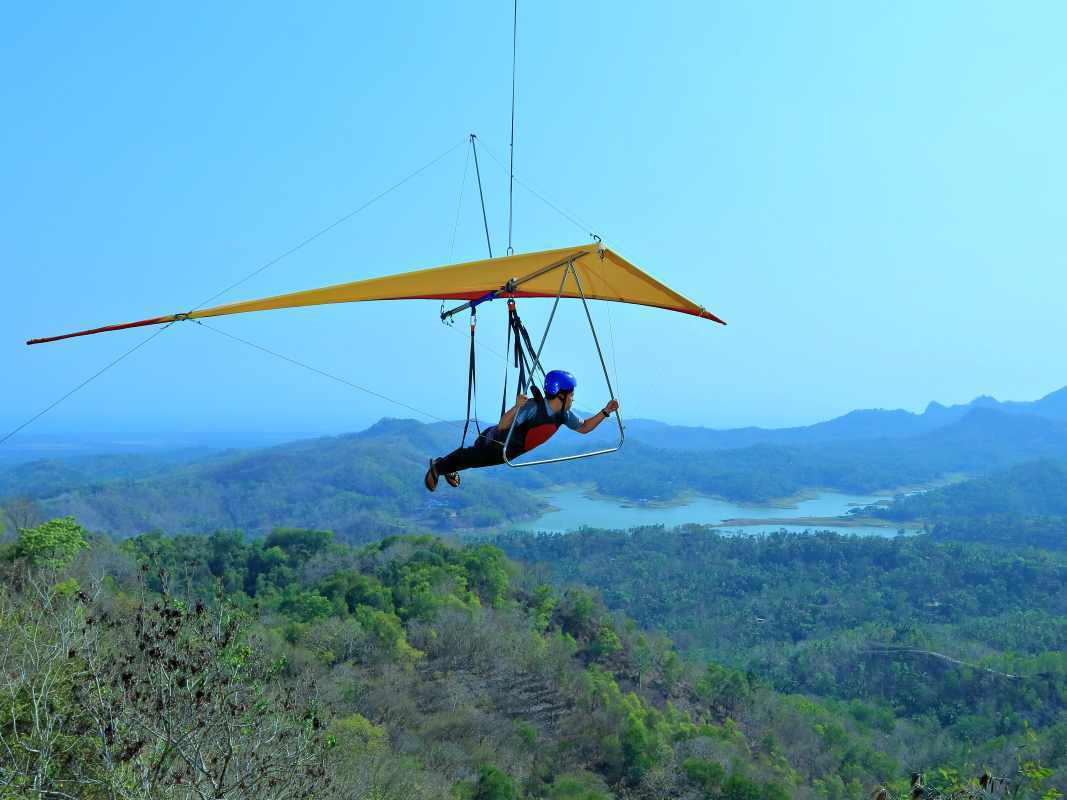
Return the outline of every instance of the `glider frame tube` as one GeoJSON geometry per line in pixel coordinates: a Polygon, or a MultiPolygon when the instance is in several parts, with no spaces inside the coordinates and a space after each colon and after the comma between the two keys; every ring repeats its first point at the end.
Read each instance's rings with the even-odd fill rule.
{"type": "Polygon", "coordinates": [[[503,287],[487,293],[481,297],[467,302],[441,313],[441,320],[443,321],[469,308],[473,308],[482,303],[513,291],[523,284],[559,268],[568,268],[573,271],[573,260],[588,255],[589,251],[580,251],[561,260],[548,265],[520,278],[512,278],[503,287]]]}
{"type": "MultiPolygon", "coordinates": [[[[503,457],[509,467],[517,468],[575,460],[612,453],[620,449],[624,445],[625,436],[623,423],[617,409],[614,412],[619,432],[619,439],[616,446],[583,453],[534,460],[518,463],[508,458],[508,448],[515,425],[510,426],[503,448],[503,457]]],[[[616,399],[602,351],[581,282],[574,267],[573,258],[566,263],[566,270],[557,298],[557,302],[562,293],[567,274],[573,275],[586,314],[611,398],[616,399]]],[[[547,335],[547,327],[538,350],[538,357],[547,335]]]]}

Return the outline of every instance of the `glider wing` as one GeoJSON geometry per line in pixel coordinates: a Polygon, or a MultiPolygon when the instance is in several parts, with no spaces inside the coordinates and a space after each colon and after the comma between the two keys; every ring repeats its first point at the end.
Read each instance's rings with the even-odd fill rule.
{"type": "MultiPolygon", "coordinates": [[[[519,297],[556,297],[560,292],[560,271],[570,262],[580,279],[586,298],[643,305],[689,314],[724,324],[718,317],[669,288],[607,248],[592,244],[553,250],[508,256],[414,271],[246,301],[44,338],[28,340],[27,344],[36,344],[104,332],[184,320],[250,312],[337,303],[405,299],[480,300],[494,293],[519,297]]],[[[576,286],[564,285],[561,297],[580,297],[576,286]]]]}

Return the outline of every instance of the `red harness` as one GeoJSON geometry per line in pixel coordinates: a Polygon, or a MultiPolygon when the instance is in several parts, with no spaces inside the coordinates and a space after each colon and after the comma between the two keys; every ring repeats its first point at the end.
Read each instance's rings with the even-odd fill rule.
{"type": "Polygon", "coordinates": [[[560,426],[558,423],[546,423],[529,428],[526,432],[524,440],[524,452],[527,452],[542,444],[554,435],[558,430],[560,426]]]}
{"type": "Polygon", "coordinates": [[[562,410],[557,414],[553,414],[548,406],[548,402],[536,390],[534,399],[537,403],[537,409],[533,417],[517,425],[512,433],[508,453],[509,459],[517,457],[539,446],[552,437],[563,423],[566,412],[562,410]]]}

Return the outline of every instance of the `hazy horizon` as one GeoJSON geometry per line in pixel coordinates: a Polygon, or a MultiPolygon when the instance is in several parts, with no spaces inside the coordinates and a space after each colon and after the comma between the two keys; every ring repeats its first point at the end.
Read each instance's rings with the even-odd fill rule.
{"type": "MultiPolygon", "coordinates": [[[[409,419],[427,424],[442,424],[397,414],[387,414],[366,423],[345,428],[292,430],[250,429],[155,430],[95,429],[24,433],[7,443],[7,449],[16,455],[19,450],[43,450],[53,446],[63,450],[79,445],[87,447],[87,453],[106,444],[136,450],[139,442],[147,449],[181,447],[199,448],[210,445],[219,448],[282,443],[298,439],[359,433],[385,420],[394,419],[409,419]]],[[[1028,402],[1041,399],[1046,394],[1039,397],[1029,398],[999,398],[986,394],[978,395],[963,403],[942,403],[934,399],[919,410],[874,407],[867,409],[852,409],[845,414],[857,411],[901,411],[921,415],[929,403],[939,403],[943,406],[966,405],[980,398],[991,398],[999,402],[1028,402]]],[[[838,417],[834,417],[789,425],[759,425],[735,427],[756,427],[768,429],[803,427],[829,421],[838,417]]],[[[689,422],[653,417],[634,418],[683,427],[710,427],[689,422]]],[[[461,417],[446,421],[452,424],[462,424],[461,417]]]]}

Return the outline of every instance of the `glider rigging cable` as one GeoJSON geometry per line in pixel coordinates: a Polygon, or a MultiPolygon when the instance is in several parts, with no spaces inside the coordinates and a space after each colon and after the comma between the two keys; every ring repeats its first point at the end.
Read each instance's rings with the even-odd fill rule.
{"type": "Polygon", "coordinates": [[[517,27],[517,8],[518,0],[514,0],[513,11],[513,58],[512,81],[511,126],[510,155],[510,165],[508,227],[508,242],[507,255],[513,255],[512,238],[513,191],[514,175],[514,149],[516,78],[517,27]]]}
{"type": "MultiPolygon", "coordinates": [[[[512,174],[511,179],[540,201],[577,227],[581,231],[592,239],[598,240],[602,238],[592,231],[592,227],[571,215],[552,202],[528,184],[512,174]]],[[[508,167],[482,139],[482,146],[484,150],[497,165],[507,174],[508,167]]]]}
{"type": "Polygon", "coordinates": [[[235,341],[287,362],[373,396],[422,415],[454,427],[460,427],[453,421],[447,420],[398,400],[313,366],[290,357],[211,325],[199,319],[193,321],[200,326],[235,341]]]}
{"type": "Polygon", "coordinates": [[[476,170],[476,174],[484,226],[489,257],[493,257],[485,204],[476,145],[476,136],[472,133],[470,136],[471,149],[473,153],[476,170]]]}
{"type": "Polygon", "coordinates": [[[467,178],[468,171],[470,160],[470,153],[467,152],[464,164],[463,176],[462,176],[459,195],[457,202],[457,210],[450,240],[449,255],[449,262],[453,258],[455,246],[455,242],[461,217],[461,213],[467,178]]]}
{"type": "Polygon", "coordinates": [[[436,164],[465,144],[465,140],[452,146],[438,156],[366,202],[355,210],[346,214],[335,221],[305,239],[280,255],[272,259],[244,277],[198,304],[193,310],[198,310],[206,305],[256,276],[275,264],[300,250],[304,247],[355,216],[436,164]]]}
{"type": "Polygon", "coordinates": [[[115,366],[129,356],[150,342],[174,324],[173,322],[160,328],[131,348],[110,362],[105,366],[57,399],[49,405],[0,438],[0,445],[2,445],[32,423],[56,407],[68,398],[115,366]]]}
{"type": "MultiPolygon", "coordinates": [[[[203,301],[194,310],[198,309],[251,279],[357,215],[439,162],[467,142],[465,138],[434,158],[344,216],[316,232],[280,255],[268,261],[241,279],[203,301]]],[[[110,362],[105,366],[0,438],[1,446],[31,424],[151,341],[174,323],[165,325],[137,344],[110,362]]],[[[401,406],[405,405],[382,395],[377,395],[401,406]]],[[[419,411],[422,414],[437,419],[434,415],[419,411]]],[[[51,341],[55,339],[44,339],[43,341],[51,341]]]]}

